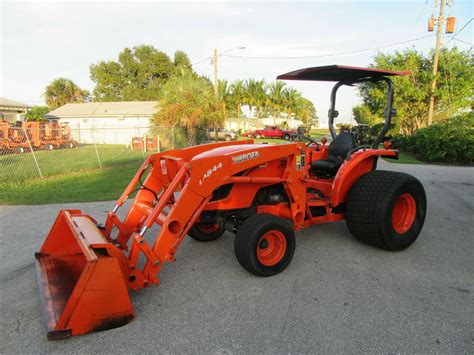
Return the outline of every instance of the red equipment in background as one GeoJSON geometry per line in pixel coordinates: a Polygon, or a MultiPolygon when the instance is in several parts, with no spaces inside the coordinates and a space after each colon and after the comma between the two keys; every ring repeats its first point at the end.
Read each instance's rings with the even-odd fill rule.
{"type": "Polygon", "coordinates": [[[131,141],[131,146],[132,150],[137,150],[152,151],[159,152],[160,150],[160,142],[158,137],[146,137],[145,141],[142,137],[133,137],[131,141]]]}
{"type": "Polygon", "coordinates": [[[10,125],[8,122],[4,121],[0,123],[0,148],[4,151],[21,153],[30,149],[44,149],[49,150],[61,148],[72,148],[78,143],[72,138],[71,129],[68,125],[63,125],[57,122],[33,122],[29,121],[23,122],[19,125],[10,125]]]}

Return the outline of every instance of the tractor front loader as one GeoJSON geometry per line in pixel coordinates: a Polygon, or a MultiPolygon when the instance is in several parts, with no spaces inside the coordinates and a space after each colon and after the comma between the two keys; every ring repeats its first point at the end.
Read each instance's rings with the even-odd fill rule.
{"type": "MultiPolygon", "coordinates": [[[[129,290],[138,291],[159,282],[158,274],[165,263],[174,262],[179,245],[187,235],[198,241],[207,242],[219,238],[226,230],[235,234],[234,250],[238,262],[253,275],[271,276],[284,270],[290,263],[295,251],[296,240],[294,232],[312,225],[346,219],[349,229],[358,240],[389,250],[402,250],[414,242],[422,228],[426,210],[426,198],[420,182],[409,175],[375,170],[378,157],[397,158],[399,152],[389,149],[389,143],[379,150],[380,138],[373,147],[355,145],[355,138],[349,131],[336,135],[333,126],[336,87],[333,91],[329,121],[334,140],[328,145],[303,136],[309,143],[298,142],[276,145],[256,144],[251,140],[208,144],[151,155],[145,161],[108,215],[103,225],[78,210],[64,210],[60,212],[36,259],[41,301],[50,340],[124,325],[135,317],[129,296],[129,290]],[[117,210],[129,206],[125,218],[119,219],[117,210]],[[147,238],[155,225],[160,227],[154,239],[147,238]]],[[[337,87],[369,80],[374,81],[383,80],[390,83],[385,123],[391,125],[393,86],[387,76],[401,73],[332,66],[305,69],[311,72],[298,71],[301,80],[338,80],[337,87]]]]}

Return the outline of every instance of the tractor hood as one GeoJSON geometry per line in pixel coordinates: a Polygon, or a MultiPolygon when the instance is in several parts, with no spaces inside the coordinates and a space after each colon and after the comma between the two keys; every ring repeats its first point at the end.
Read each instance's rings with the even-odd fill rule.
{"type": "MultiPolygon", "coordinates": [[[[265,150],[271,150],[280,145],[280,144],[276,145],[258,144],[244,144],[240,145],[232,145],[221,147],[216,148],[202,153],[195,156],[192,160],[193,161],[204,158],[215,157],[220,157],[225,156],[232,155],[237,152],[241,152],[250,151],[257,149],[260,151],[265,150]]],[[[290,144],[292,143],[287,143],[290,144]]]]}

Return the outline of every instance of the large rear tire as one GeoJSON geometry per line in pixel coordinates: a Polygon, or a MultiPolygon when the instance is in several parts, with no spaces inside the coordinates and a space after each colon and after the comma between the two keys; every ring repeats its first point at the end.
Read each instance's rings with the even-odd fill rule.
{"type": "Polygon", "coordinates": [[[346,223],[351,233],[360,241],[386,250],[397,251],[405,249],[415,242],[423,226],[426,214],[426,195],[423,187],[419,180],[410,175],[402,173],[389,171],[372,171],[362,176],[351,189],[346,204],[346,223]]]}
{"type": "Polygon", "coordinates": [[[208,242],[213,241],[221,237],[225,230],[223,223],[217,224],[205,224],[198,222],[191,227],[192,228],[188,231],[188,235],[193,239],[200,242],[208,242]]]}
{"type": "Polygon", "coordinates": [[[295,249],[295,236],[291,224],[285,219],[269,214],[257,214],[250,217],[242,223],[236,235],[234,243],[234,249],[236,257],[241,266],[251,273],[258,276],[271,276],[282,272],[290,263],[294,255],[295,249]]]}

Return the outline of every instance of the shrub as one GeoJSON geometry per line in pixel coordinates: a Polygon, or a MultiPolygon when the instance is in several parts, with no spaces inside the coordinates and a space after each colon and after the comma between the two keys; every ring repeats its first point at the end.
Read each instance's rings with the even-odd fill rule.
{"type": "Polygon", "coordinates": [[[434,124],[426,128],[418,130],[416,134],[412,136],[403,136],[397,135],[394,139],[394,147],[407,151],[412,152],[420,159],[425,161],[434,162],[456,163],[471,164],[474,160],[474,113],[472,112],[455,117],[446,122],[442,123],[434,124]]]}
{"type": "Polygon", "coordinates": [[[398,134],[394,136],[393,141],[393,147],[396,149],[401,149],[401,150],[409,152],[413,152],[413,151],[415,144],[416,139],[416,135],[406,136],[398,134]]]}

